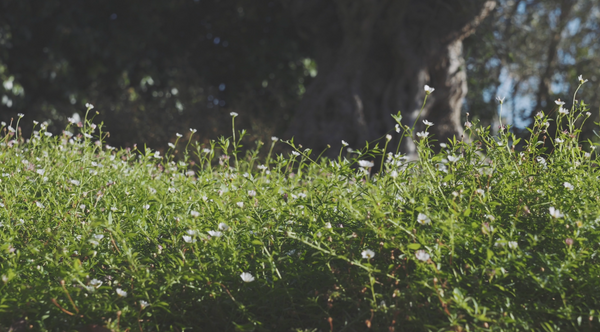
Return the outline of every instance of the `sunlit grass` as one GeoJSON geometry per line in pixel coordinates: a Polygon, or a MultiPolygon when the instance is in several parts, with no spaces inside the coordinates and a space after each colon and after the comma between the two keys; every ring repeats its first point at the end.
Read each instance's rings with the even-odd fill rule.
{"type": "Polygon", "coordinates": [[[205,146],[177,141],[164,156],[149,149],[117,150],[103,144],[101,127],[87,121],[50,136],[43,125],[28,139],[23,139],[13,127],[5,126],[0,152],[0,329],[21,321],[36,330],[81,330],[95,324],[116,330],[291,331],[356,331],[487,330],[597,330],[600,325],[599,296],[600,191],[595,149],[581,150],[577,135],[588,110],[582,102],[560,116],[557,137],[545,137],[548,118],[540,113],[529,140],[515,150],[518,140],[505,128],[497,138],[489,135],[489,129],[468,123],[465,141],[434,142],[426,132],[412,133],[415,127],[397,126],[403,137],[416,141],[418,157],[412,160],[398,154],[383,154],[381,147],[341,152],[337,160],[318,159],[312,151],[273,138],[267,148],[287,143],[295,153],[258,159],[261,142],[256,149],[242,150],[243,130],[205,146]],[[185,146],[184,160],[173,161],[173,147],[185,146]],[[435,144],[442,148],[436,155],[431,148],[435,144]]]}

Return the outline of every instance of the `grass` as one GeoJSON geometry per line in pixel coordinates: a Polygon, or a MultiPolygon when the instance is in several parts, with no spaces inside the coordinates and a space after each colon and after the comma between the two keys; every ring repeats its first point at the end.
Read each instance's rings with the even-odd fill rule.
{"type": "Polygon", "coordinates": [[[269,145],[288,143],[295,151],[288,156],[268,154],[266,160],[257,158],[263,143],[242,153],[243,130],[204,147],[190,142],[176,142],[174,146],[185,146],[183,159],[175,162],[173,147],[163,156],[149,149],[114,149],[101,143],[105,135],[90,119],[51,137],[43,125],[26,141],[12,127],[4,126],[0,154],[0,332],[19,325],[46,331],[85,331],[101,326],[117,331],[365,331],[514,331],[598,330],[600,326],[600,193],[596,152],[588,141],[589,153],[579,147],[580,123],[588,117],[583,102],[558,115],[556,137],[547,137],[547,116],[537,116],[529,141],[520,142],[505,128],[497,138],[476,124],[467,127],[465,139],[444,143],[437,154],[432,149],[435,140],[406,126],[399,126],[402,138],[415,140],[419,157],[412,161],[399,154],[386,154],[390,140],[383,138],[383,145],[340,153],[338,160],[326,160],[289,142],[273,140],[269,145]],[[381,164],[381,172],[369,168],[381,164]]]}

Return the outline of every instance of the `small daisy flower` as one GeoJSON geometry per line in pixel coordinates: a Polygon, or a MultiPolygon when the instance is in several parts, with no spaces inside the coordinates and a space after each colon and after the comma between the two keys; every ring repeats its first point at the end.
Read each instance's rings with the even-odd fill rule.
{"type": "Polygon", "coordinates": [[[460,158],[460,156],[448,155],[447,160],[448,158],[448,161],[453,163],[459,160],[460,158]]]}
{"type": "Polygon", "coordinates": [[[518,247],[518,243],[515,241],[510,241],[507,243],[509,248],[512,249],[517,249],[518,247]]]}
{"type": "Polygon", "coordinates": [[[218,224],[218,229],[221,231],[227,231],[229,228],[230,227],[226,224],[222,222],[218,224]]]}
{"type": "Polygon", "coordinates": [[[430,134],[426,131],[423,131],[419,132],[416,134],[419,138],[423,139],[427,137],[430,134]]]}
{"type": "Polygon", "coordinates": [[[146,307],[150,304],[147,301],[141,300],[139,302],[141,309],[147,308],[146,307]]]}
{"type": "Polygon", "coordinates": [[[556,138],[555,141],[556,143],[560,143],[559,144],[564,142],[564,140],[559,138],[556,138]]]}
{"type": "Polygon", "coordinates": [[[70,183],[76,186],[79,186],[80,185],[80,181],[76,180],[72,180],[74,179],[70,180],[70,183]]]}
{"type": "Polygon", "coordinates": [[[116,292],[120,297],[127,297],[127,292],[121,289],[122,288],[118,288],[117,287],[116,292]]]}
{"type": "Polygon", "coordinates": [[[248,272],[242,272],[240,276],[243,281],[247,283],[252,282],[255,280],[254,276],[252,276],[252,274],[248,272]]]}
{"type": "Polygon", "coordinates": [[[234,112],[230,112],[230,116],[233,117],[239,116],[238,115],[238,113],[234,112]]]}
{"type": "Polygon", "coordinates": [[[565,102],[560,100],[561,99],[557,99],[556,101],[555,99],[555,104],[559,106],[561,106],[565,105],[565,102]]]}
{"type": "Polygon", "coordinates": [[[257,194],[258,193],[254,190],[249,190],[248,192],[248,196],[251,197],[255,197],[257,194]]]}
{"type": "Polygon", "coordinates": [[[370,259],[374,257],[375,255],[375,254],[372,250],[368,249],[361,251],[362,258],[366,259],[370,259]]]}
{"type": "Polygon", "coordinates": [[[569,190],[573,190],[574,188],[575,187],[571,184],[567,182],[565,182],[564,181],[563,186],[569,190]]]}
{"type": "Polygon", "coordinates": [[[292,151],[291,154],[295,156],[300,156],[300,153],[296,151],[292,151]]]}
{"type": "Polygon", "coordinates": [[[417,217],[417,222],[423,225],[430,224],[431,222],[430,218],[426,215],[422,213],[419,213],[417,217]]]}
{"type": "Polygon", "coordinates": [[[197,129],[191,128],[189,129],[192,134],[197,132],[197,129]]]}
{"type": "Polygon", "coordinates": [[[207,232],[209,233],[208,234],[213,237],[220,237],[222,236],[222,232],[218,231],[215,231],[211,230],[207,232]]]}
{"type": "Polygon", "coordinates": [[[427,120],[423,120],[423,122],[426,126],[430,127],[428,126],[432,126],[435,124],[427,120]]]}
{"type": "Polygon", "coordinates": [[[85,106],[88,110],[90,110],[94,108],[94,107],[95,106],[90,103],[86,103],[85,106]]]}
{"type": "Polygon", "coordinates": [[[569,111],[561,106],[559,109],[559,113],[565,115],[569,114],[569,111]]]}
{"type": "Polygon", "coordinates": [[[430,256],[425,250],[418,250],[415,254],[415,255],[417,259],[425,262],[429,260],[430,256]]]}
{"type": "Polygon", "coordinates": [[[503,102],[505,98],[505,97],[496,96],[496,100],[501,104],[503,104],[503,102]]]}
{"type": "Polygon", "coordinates": [[[274,136],[272,136],[271,139],[273,142],[276,142],[280,139],[278,137],[274,136]]]}
{"type": "Polygon", "coordinates": [[[582,84],[588,81],[587,79],[584,80],[581,74],[580,76],[579,74],[578,79],[580,83],[581,84],[582,84]]]}
{"type": "Polygon", "coordinates": [[[426,95],[428,95],[432,93],[432,91],[433,93],[435,89],[434,88],[427,85],[424,86],[424,90],[426,93],[426,95]]]}
{"type": "Polygon", "coordinates": [[[349,145],[346,141],[342,140],[341,142],[344,147],[348,146],[349,145]]]}
{"type": "Polygon", "coordinates": [[[243,208],[244,204],[244,202],[237,202],[236,204],[239,208],[243,208]]]}
{"type": "Polygon", "coordinates": [[[330,222],[326,222],[328,223],[325,223],[324,227],[327,229],[331,229],[332,227],[332,226],[330,222]]]}
{"type": "Polygon", "coordinates": [[[200,213],[196,211],[193,210],[189,213],[193,216],[192,217],[196,218],[200,216],[200,213]]]}
{"type": "Polygon", "coordinates": [[[392,139],[392,136],[389,134],[386,135],[386,140],[389,141],[392,139]]]}
{"type": "Polygon", "coordinates": [[[555,207],[550,207],[549,210],[550,215],[554,218],[560,218],[564,217],[564,214],[559,211],[560,210],[553,208],[555,207]]]}
{"type": "Polygon", "coordinates": [[[91,281],[90,279],[89,285],[93,287],[94,288],[99,288],[103,283],[103,282],[97,279],[92,279],[91,281]]]}
{"type": "Polygon", "coordinates": [[[477,188],[476,193],[480,195],[484,195],[485,193],[486,192],[482,189],[478,189],[477,188]]]}
{"type": "Polygon", "coordinates": [[[374,166],[374,163],[370,161],[366,160],[361,160],[359,161],[358,162],[359,166],[363,168],[370,168],[374,166]]]}
{"type": "Polygon", "coordinates": [[[188,243],[192,243],[196,242],[196,239],[194,239],[190,236],[186,235],[183,235],[182,237],[185,242],[188,243]]]}

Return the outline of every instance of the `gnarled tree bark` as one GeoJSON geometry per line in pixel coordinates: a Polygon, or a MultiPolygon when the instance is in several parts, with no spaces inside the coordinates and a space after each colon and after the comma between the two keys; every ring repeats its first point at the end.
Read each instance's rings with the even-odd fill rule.
{"type": "MultiPolygon", "coordinates": [[[[495,1],[471,0],[442,1],[433,0],[287,0],[288,5],[300,35],[312,44],[319,74],[308,88],[288,130],[288,137],[294,136],[297,143],[319,150],[330,144],[334,147],[341,147],[341,140],[345,140],[356,148],[393,130],[395,123],[390,115],[402,111],[404,124],[412,127],[426,94],[423,89],[425,83],[437,89],[429,98],[421,118],[436,123],[429,131],[438,141],[445,141],[452,136],[461,135],[460,112],[467,89],[461,41],[471,33],[495,6],[495,1]]],[[[401,149],[408,154],[414,151],[414,144],[408,139],[401,149]]],[[[424,126],[419,122],[417,130],[424,126]]]]}

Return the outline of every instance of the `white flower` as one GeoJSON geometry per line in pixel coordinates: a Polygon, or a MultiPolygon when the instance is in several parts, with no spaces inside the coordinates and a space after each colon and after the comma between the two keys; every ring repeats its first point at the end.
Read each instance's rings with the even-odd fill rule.
{"type": "Polygon", "coordinates": [[[585,153],[584,154],[585,159],[586,158],[590,158],[591,154],[587,152],[585,153]]]}
{"type": "Polygon", "coordinates": [[[94,288],[99,288],[103,283],[103,282],[97,279],[92,279],[91,281],[90,279],[89,285],[93,287],[94,288]]]}
{"type": "Polygon", "coordinates": [[[399,124],[396,124],[395,127],[395,131],[398,133],[400,133],[401,128],[400,128],[399,124]]]}
{"type": "Polygon", "coordinates": [[[431,222],[430,218],[426,215],[422,213],[419,213],[417,217],[417,222],[424,225],[429,224],[431,222]]]}
{"type": "Polygon", "coordinates": [[[389,134],[386,135],[386,140],[389,141],[392,139],[392,136],[389,134]]]}
{"type": "Polygon", "coordinates": [[[477,194],[484,195],[485,193],[486,192],[482,189],[477,189],[476,192],[477,194]]]}
{"type": "Polygon", "coordinates": [[[370,259],[374,257],[375,255],[375,254],[372,250],[368,249],[361,251],[362,258],[366,259],[370,259]]]}
{"type": "Polygon", "coordinates": [[[295,156],[300,156],[300,153],[296,151],[292,151],[291,154],[295,156]]]}
{"type": "Polygon", "coordinates": [[[195,218],[200,216],[200,213],[196,211],[193,210],[189,213],[193,216],[191,217],[195,217],[195,218]]]}
{"type": "Polygon", "coordinates": [[[220,237],[222,236],[222,232],[218,231],[215,231],[211,230],[207,232],[209,233],[208,234],[213,237],[220,237]]]}
{"type": "Polygon", "coordinates": [[[453,163],[459,160],[460,158],[460,156],[448,155],[447,160],[448,158],[448,161],[453,163]]]}
{"type": "Polygon", "coordinates": [[[427,120],[423,120],[423,123],[427,126],[432,126],[435,124],[431,122],[430,122],[427,120]]]}
{"type": "Polygon", "coordinates": [[[186,233],[191,236],[197,235],[197,231],[195,230],[190,230],[192,229],[188,230],[187,229],[186,233]]]}
{"type": "Polygon", "coordinates": [[[328,223],[325,223],[324,227],[327,229],[331,229],[332,227],[332,226],[330,222],[326,222],[328,223]]]}
{"type": "Polygon", "coordinates": [[[218,229],[222,231],[227,231],[229,228],[230,227],[226,224],[222,222],[218,224],[218,229]]]}
{"type": "Polygon", "coordinates": [[[196,242],[196,239],[194,239],[190,236],[184,235],[182,237],[185,242],[188,243],[192,243],[196,242]]]}
{"type": "Polygon", "coordinates": [[[70,180],[70,183],[76,186],[79,186],[80,185],[80,181],[76,180],[72,180],[74,179],[70,180]]]}
{"type": "Polygon", "coordinates": [[[37,201],[35,202],[38,208],[42,208],[42,209],[46,207],[40,202],[37,201]]]}
{"type": "Polygon", "coordinates": [[[175,147],[175,145],[173,143],[169,142],[168,145],[170,148],[174,149],[175,147]]]}
{"type": "Polygon", "coordinates": [[[496,96],[496,100],[501,104],[503,104],[503,102],[505,98],[505,97],[496,96]]]}
{"type": "Polygon", "coordinates": [[[360,167],[365,168],[370,168],[374,166],[374,163],[370,161],[366,160],[359,160],[358,163],[360,167]]]}
{"type": "Polygon", "coordinates": [[[100,234],[97,234],[92,236],[94,237],[97,241],[99,241],[104,238],[104,235],[100,234]]]}
{"type": "Polygon", "coordinates": [[[234,112],[230,112],[230,116],[234,117],[238,116],[238,113],[234,112]]]}
{"type": "Polygon", "coordinates": [[[586,112],[585,114],[587,117],[591,116],[591,113],[590,112],[586,112]]]}
{"type": "Polygon", "coordinates": [[[273,142],[276,142],[280,139],[278,137],[274,136],[272,136],[271,139],[273,142]]]}
{"type": "Polygon", "coordinates": [[[237,202],[236,205],[241,208],[243,208],[244,204],[244,202],[237,202]]]}
{"type": "Polygon", "coordinates": [[[555,140],[556,143],[562,143],[565,141],[563,139],[557,138],[555,140]]]}
{"type": "Polygon", "coordinates": [[[243,281],[248,283],[254,281],[255,279],[253,275],[247,272],[242,272],[240,276],[243,281]]]}
{"type": "Polygon", "coordinates": [[[150,304],[147,301],[141,300],[140,299],[139,303],[141,307],[141,309],[147,308],[146,307],[150,304]]]}
{"type": "Polygon", "coordinates": [[[191,129],[189,129],[191,133],[192,131],[192,134],[197,132],[197,129],[190,128],[191,129]]]}
{"type": "Polygon", "coordinates": [[[559,113],[562,114],[567,115],[565,114],[569,114],[569,111],[561,106],[559,109],[559,113]]]}
{"type": "Polygon", "coordinates": [[[349,145],[346,141],[342,140],[341,142],[343,146],[348,146],[349,145]]]}
{"type": "Polygon", "coordinates": [[[416,135],[419,137],[423,139],[425,138],[430,134],[426,131],[420,131],[422,132],[418,132],[416,135]]]}
{"type": "Polygon", "coordinates": [[[424,91],[425,91],[427,95],[431,94],[435,89],[427,85],[424,86],[424,91]]]}
{"type": "Polygon", "coordinates": [[[564,217],[564,214],[559,211],[560,210],[553,208],[555,207],[550,207],[549,210],[550,215],[554,218],[560,218],[564,217]]]}
{"type": "Polygon", "coordinates": [[[579,74],[578,79],[580,83],[581,84],[582,84],[588,81],[587,79],[584,80],[581,74],[580,76],[579,74]]]}
{"type": "Polygon", "coordinates": [[[143,208],[147,210],[151,207],[150,206],[149,204],[145,204],[144,206],[143,204],[143,208]]]}
{"type": "Polygon", "coordinates": [[[249,190],[248,192],[248,196],[253,197],[257,195],[257,192],[254,190],[249,190]]]}
{"type": "Polygon", "coordinates": [[[127,297],[127,292],[122,290],[121,288],[117,288],[116,291],[117,294],[121,297],[127,297]]]}
{"type": "Polygon", "coordinates": [[[560,100],[561,99],[557,99],[556,101],[555,99],[555,104],[559,106],[561,106],[565,105],[565,102],[560,100]]]}
{"type": "Polygon", "coordinates": [[[517,249],[518,247],[518,243],[515,241],[509,241],[508,243],[508,247],[512,249],[517,249]]]}
{"type": "Polygon", "coordinates": [[[86,103],[85,106],[88,110],[90,110],[94,108],[94,107],[95,106],[90,103],[86,103]]]}
{"type": "Polygon", "coordinates": [[[19,113],[17,114],[19,118],[20,118],[24,117],[24,114],[23,113],[19,113]]]}
{"type": "Polygon", "coordinates": [[[397,178],[399,174],[398,173],[396,170],[393,170],[390,174],[391,177],[395,179],[396,178],[397,178]]]}
{"type": "Polygon", "coordinates": [[[568,190],[573,190],[574,188],[575,187],[571,184],[567,182],[564,182],[563,184],[565,188],[570,189],[568,190]]]}
{"type": "Polygon", "coordinates": [[[468,121],[467,122],[466,121],[464,125],[466,128],[470,128],[472,127],[472,123],[468,121]]]}
{"type": "Polygon", "coordinates": [[[430,256],[425,250],[418,250],[415,254],[415,255],[417,259],[425,262],[429,260],[430,256]]]}
{"type": "Polygon", "coordinates": [[[176,136],[179,138],[183,137],[183,135],[179,133],[176,133],[176,136]]]}
{"type": "Polygon", "coordinates": [[[544,114],[544,112],[542,111],[540,111],[536,113],[536,117],[541,118],[543,118],[544,114]]]}
{"type": "Polygon", "coordinates": [[[537,157],[536,158],[536,159],[540,164],[544,165],[546,164],[546,160],[543,157],[539,156],[537,157]]]}

